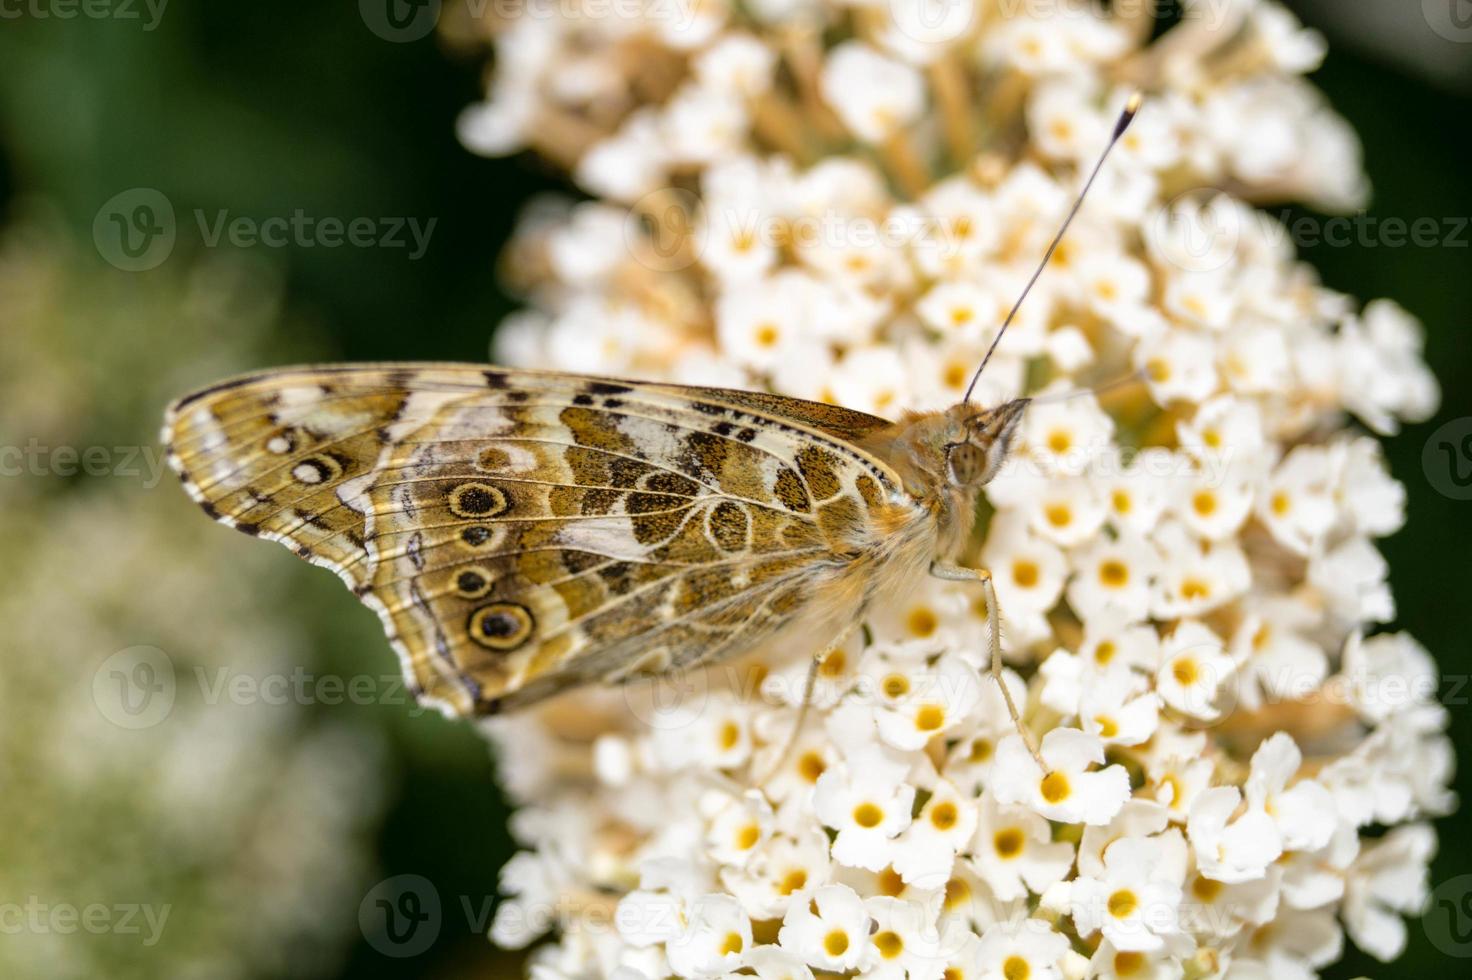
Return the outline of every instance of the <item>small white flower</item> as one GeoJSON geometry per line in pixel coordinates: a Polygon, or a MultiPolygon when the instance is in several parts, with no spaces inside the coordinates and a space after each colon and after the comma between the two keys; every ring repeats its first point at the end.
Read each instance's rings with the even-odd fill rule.
{"type": "Polygon", "coordinates": [[[1156,674],[1155,689],[1165,703],[1176,710],[1196,718],[1213,719],[1221,713],[1216,703],[1218,692],[1235,671],[1236,663],[1225,651],[1221,639],[1205,625],[1192,619],[1178,624],[1174,632],[1163,643],[1160,666],[1156,674]]]}
{"type": "Polygon", "coordinates": [[[1281,840],[1274,820],[1260,809],[1249,809],[1234,817],[1243,796],[1234,785],[1208,788],[1198,794],[1191,808],[1187,824],[1187,833],[1202,874],[1215,880],[1230,883],[1244,882],[1261,878],[1269,865],[1283,852],[1281,840]]]}
{"type": "Polygon", "coordinates": [[[962,795],[950,782],[941,779],[931,789],[931,795],[910,826],[896,842],[893,866],[907,884],[929,889],[943,888],[950,878],[956,855],[966,847],[976,832],[978,818],[976,802],[962,795]]]}
{"type": "Polygon", "coordinates": [[[1134,367],[1142,371],[1153,398],[1161,405],[1169,405],[1175,401],[1203,402],[1216,390],[1218,383],[1213,342],[1205,336],[1183,330],[1169,330],[1135,347],[1134,367]]]}
{"type": "Polygon", "coordinates": [[[907,766],[893,761],[876,745],[857,751],[842,763],[824,772],[819,778],[813,793],[813,810],[822,823],[837,832],[832,847],[833,858],[843,864],[877,871],[892,863],[895,852],[893,839],[910,825],[914,787],[903,782],[907,766]]]}
{"type": "Polygon", "coordinates": [[[886,896],[879,896],[867,900],[865,905],[874,923],[874,932],[869,938],[872,948],[869,964],[864,976],[879,980],[940,980],[944,968],[938,941],[938,928],[936,919],[937,903],[924,904],[886,896]]]}
{"type": "Polygon", "coordinates": [[[1049,824],[1045,818],[1023,806],[1006,806],[998,804],[992,794],[984,794],[972,850],[971,866],[999,901],[1009,901],[1027,896],[1029,892],[1040,894],[1066,876],[1073,862],[1073,847],[1065,841],[1053,841],[1049,824]]]}
{"type": "Polygon", "coordinates": [[[1436,850],[1436,834],[1428,824],[1411,824],[1396,828],[1364,849],[1350,870],[1345,887],[1344,919],[1355,944],[1386,963],[1398,957],[1406,946],[1407,929],[1400,916],[1414,916],[1423,911],[1429,895],[1428,864],[1436,850]]]}
{"type": "Polygon", "coordinates": [[[1040,919],[1029,918],[1018,924],[998,923],[988,928],[982,936],[978,954],[984,975],[1011,978],[1021,977],[1031,980],[1057,980],[1062,976],[1058,965],[1070,948],[1067,938],[1040,919]]]}
{"type": "Polygon", "coordinates": [[[691,905],[686,926],[679,936],[667,942],[665,947],[671,968],[677,976],[685,978],[715,978],[742,966],[745,952],[752,943],[751,924],[735,898],[725,895],[714,894],[700,897],[691,905]]]}
{"type": "Polygon", "coordinates": [[[1074,881],[1071,900],[1072,916],[1081,934],[1099,930],[1117,950],[1147,952],[1160,950],[1181,933],[1179,918],[1182,893],[1180,885],[1163,866],[1160,843],[1153,839],[1127,838],[1113,843],[1104,853],[1104,871],[1099,877],[1080,877],[1074,881]]]}
{"type": "Polygon", "coordinates": [[[760,920],[781,918],[793,902],[807,901],[814,890],[828,883],[830,865],[828,841],[820,829],[804,823],[804,829],[796,839],[783,836],[774,837],[759,848],[743,868],[722,868],[721,880],[738,900],[749,917],[760,920]]]}
{"type": "Polygon", "coordinates": [[[851,41],[841,44],[830,52],[823,67],[821,85],[824,98],[857,137],[871,143],[882,142],[900,128],[908,124],[923,110],[925,98],[923,80],[914,68],[884,56],[863,43],[851,41]]]}
{"type": "Polygon", "coordinates": [[[1069,603],[1087,623],[1106,616],[1126,621],[1144,620],[1149,614],[1156,580],[1160,572],[1158,555],[1141,536],[1130,531],[1112,539],[1100,538],[1072,557],[1074,572],[1069,581],[1067,594],[1069,603]]]}
{"type": "Polygon", "coordinates": [[[1301,779],[1289,785],[1297,776],[1302,763],[1302,756],[1291,735],[1278,731],[1264,741],[1253,754],[1250,774],[1245,786],[1246,801],[1250,809],[1260,809],[1270,815],[1276,824],[1285,850],[1317,850],[1328,843],[1334,831],[1336,817],[1332,797],[1322,785],[1311,779],[1301,779]]]}
{"type": "Polygon", "coordinates": [[[1083,730],[1099,737],[1107,744],[1132,746],[1142,744],[1152,736],[1159,722],[1160,696],[1145,689],[1144,680],[1121,664],[1103,673],[1096,683],[1086,689],[1081,699],[1079,715],[1083,730]]]}
{"type": "Polygon", "coordinates": [[[872,921],[864,902],[853,890],[843,885],[829,885],[817,890],[809,903],[793,902],[784,918],[779,933],[779,944],[783,950],[798,957],[807,964],[820,969],[841,972],[854,970],[869,962],[874,950],[869,940],[872,921]]]}
{"type": "Polygon", "coordinates": [[[1019,735],[1007,736],[998,747],[992,789],[1000,803],[1024,804],[1048,819],[1070,823],[1107,824],[1130,794],[1128,774],[1122,766],[1112,765],[1094,772],[1090,767],[1105,761],[1102,740],[1075,729],[1058,728],[1046,733],[1039,751],[1049,771],[1044,772],[1030,754],[1019,735]]]}

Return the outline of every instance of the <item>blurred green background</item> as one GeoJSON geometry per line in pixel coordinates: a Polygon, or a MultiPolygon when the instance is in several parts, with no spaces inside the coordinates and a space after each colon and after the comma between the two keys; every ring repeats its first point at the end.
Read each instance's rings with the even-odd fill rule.
{"type": "MultiPolygon", "coordinates": [[[[493,266],[522,202],[539,191],[569,189],[534,159],[481,160],[455,143],[453,118],[477,94],[481,68],[476,53],[447,51],[435,37],[394,44],[372,33],[351,4],[173,2],[157,20],[139,3],[139,19],[35,16],[35,5],[3,8],[0,44],[0,444],[153,445],[159,410],[170,395],[233,371],[306,359],[485,359],[493,326],[515,305],[498,287],[493,266]],[[436,219],[425,255],[389,248],[204,248],[193,213],[436,219]],[[106,264],[91,243],[94,217],[109,198],[136,186],[161,190],[181,218],[174,253],[155,270],[129,274],[106,264]]],[[[177,712],[147,734],[105,788],[38,772],[95,746],[41,741],[36,722],[85,697],[98,663],[116,650],[152,643],[179,664],[221,666],[240,608],[302,626],[288,654],[322,674],[392,675],[397,668],[372,616],[327,574],[203,522],[171,481],[52,475],[0,480],[0,552],[11,575],[3,653],[0,792],[0,903],[66,888],[53,902],[175,902],[175,921],[156,948],[76,934],[57,946],[94,944],[35,976],[500,977],[520,972],[482,937],[498,869],[511,850],[486,744],[470,729],[397,703],[314,705],[253,720],[254,755],[235,756],[225,775],[250,765],[262,808],[296,785],[284,772],[291,750],[272,731],[354,733],[330,746],[309,784],[359,762],[359,781],[336,789],[362,819],[323,824],[308,810],[237,838],[261,860],[291,857],[284,843],[334,828],[324,868],[297,862],[228,894],[196,888],[226,856],[158,832],[123,847],[114,838],[132,808],[158,807],[131,791],[164,748],[197,741],[177,712]],[[443,927],[432,949],[407,960],[383,956],[358,928],[358,903],[375,881],[404,873],[430,879],[444,904],[443,927]],[[182,623],[129,599],[128,582],[159,591],[183,568],[190,603],[182,623]],[[296,878],[342,873],[339,893],[303,894],[296,878]],[[70,610],[57,591],[87,578],[94,607],[70,610]],[[202,967],[192,950],[211,943],[220,962],[202,967]],[[137,547],[124,572],[116,550],[137,547]],[[55,853],[76,867],[60,876],[55,853]]],[[[1393,296],[1423,320],[1445,400],[1437,418],[1388,442],[1389,461],[1409,490],[1409,527],[1385,542],[1400,619],[1438,657],[1448,681],[1456,744],[1472,745],[1466,690],[1451,680],[1469,671],[1471,504],[1441,496],[1422,473],[1422,447],[1441,423],[1472,415],[1472,348],[1465,336],[1472,304],[1472,229],[1454,245],[1304,248],[1328,285],[1361,297],[1393,296]]],[[[1472,217],[1472,154],[1465,134],[1472,104],[1454,72],[1437,80],[1407,73],[1327,4],[1298,7],[1336,45],[1316,80],[1362,136],[1375,193],[1371,218],[1472,217]]],[[[1404,975],[1450,965],[1413,921],[1409,954],[1388,970],[1352,952],[1329,976],[1404,975]]],[[[1463,873],[1472,814],[1446,819],[1433,884],[1463,873]]],[[[177,771],[222,765],[205,742],[177,771]]],[[[30,966],[0,949],[0,972],[21,977],[30,966]]],[[[122,731],[101,751],[124,751],[134,733],[122,731]]]]}

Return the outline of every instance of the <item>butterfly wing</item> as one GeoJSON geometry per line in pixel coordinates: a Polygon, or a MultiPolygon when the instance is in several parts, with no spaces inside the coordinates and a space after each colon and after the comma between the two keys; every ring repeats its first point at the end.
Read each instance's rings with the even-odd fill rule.
{"type": "Polygon", "coordinates": [[[170,461],[190,493],[215,519],[251,534],[283,542],[309,561],[332,568],[379,615],[420,696],[458,713],[483,713],[533,702],[567,687],[707,662],[742,651],[790,624],[825,581],[873,544],[874,513],[903,497],[893,471],[850,443],[887,422],[861,413],[770,395],[458,365],[371,365],[280,370],[227,381],[183,398],[169,409],[165,432],[170,461]]]}

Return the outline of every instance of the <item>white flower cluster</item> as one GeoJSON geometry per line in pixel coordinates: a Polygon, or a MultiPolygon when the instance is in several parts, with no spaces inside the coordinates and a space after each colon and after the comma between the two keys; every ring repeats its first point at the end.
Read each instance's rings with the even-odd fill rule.
{"type": "Polygon", "coordinates": [[[519,813],[512,829],[527,848],[505,868],[493,939],[514,947],[558,931],[532,958],[536,978],[791,978],[1308,977],[1341,954],[1344,934],[1382,960],[1404,948],[1403,915],[1420,910],[1435,837],[1424,819],[1449,810],[1452,756],[1432,658],[1406,634],[1366,634],[1395,618],[1385,562],[1371,542],[1403,523],[1404,492],[1353,418],[1381,434],[1435,411],[1439,392],[1421,357],[1419,324],[1389,300],[1363,308],[1320,286],[1276,224],[1249,205],[1291,197],[1347,207],[1365,191],[1355,138],[1300,76],[1323,56],[1322,40],[1271,2],[1196,3],[1161,37],[1125,3],[1108,15],[1086,4],[699,2],[673,21],[656,3],[626,17],[605,16],[537,5],[498,31],[490,98],[462,118],[462,138],[489,153],[531,146],[567,164],[598,201],[533,207],[507,259],[533,304],[498,332],[498,360],[539,367],[772,390],[882,415],[954,404],[1063,217],[1131,87],[1149,98],[987,369],[978,401],[1034,394],[1012,461],[987,488],[985,531],[965,558],[994,572],[1011,689],[1047,767],[1031,757],[985,669],[986,607],[971,587],[930,581],[887,603],[824,668],[792,752],[810,650],[779,649],[651,687],[572,694],[537,714],[490,724],[519,813]]]}

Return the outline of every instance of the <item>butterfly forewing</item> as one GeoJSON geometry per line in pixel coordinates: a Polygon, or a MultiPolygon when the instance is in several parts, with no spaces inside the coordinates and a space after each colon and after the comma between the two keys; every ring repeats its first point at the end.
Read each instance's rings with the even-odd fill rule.
{"type": "Polygon", "coordinates": [[[828,584],[875,541],[877,512],[905,501],[892,470],[851,443],[888,423],[863,413],[771,395],[455,365],[296,368],[225,382],[180,400],[168,413],[169,458],[192,495],[212,516],[243,531],[283,542],[305,558],[332,568],[378,613],[423,697],[459,713],[486,712],[529,702],[591,680],[612,681],[733,656],[792,624],[804,610],[843,615],[828,584]]]}

